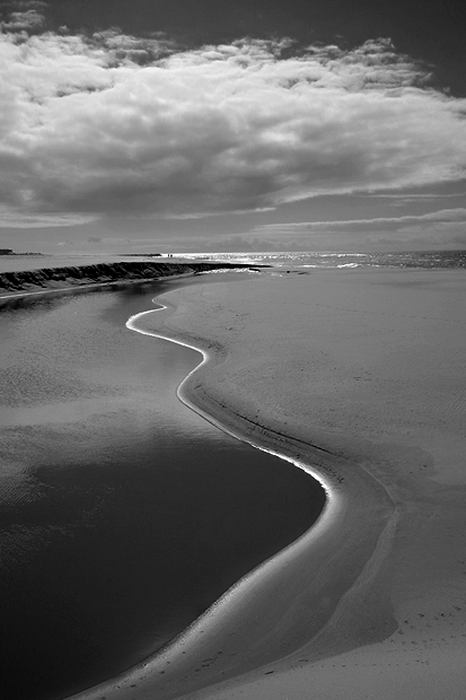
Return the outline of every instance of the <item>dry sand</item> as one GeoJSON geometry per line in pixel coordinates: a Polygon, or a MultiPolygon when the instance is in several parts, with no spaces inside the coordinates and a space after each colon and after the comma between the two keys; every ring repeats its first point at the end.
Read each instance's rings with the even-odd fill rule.
{"type": "Polygon", "coordinates": [[[177,289],[159,298],[169,308],[137,319],[140,327],[208,350],[211,360],[189,378],[182,389],[184,398],[237,434],[316,468],[332,494],[327,509],[316,528],[241,582],[166,651],[119,678],[78,697],[111,700],[185,697],[221,700],[245,698],[281,700],[361,700],[365,698],[463,699],[466,685],[466,357],[466,276],[464,271],[370,270],[323,270],[308,274],[267,272],[227,274],[224,280],[177,289]]]}

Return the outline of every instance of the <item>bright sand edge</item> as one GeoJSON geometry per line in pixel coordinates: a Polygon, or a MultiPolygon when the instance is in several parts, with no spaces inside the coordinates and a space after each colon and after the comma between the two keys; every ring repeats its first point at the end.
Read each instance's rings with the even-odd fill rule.
{"type": "Polygon", "coordinates": [[[349,272],[323,271],[307,276],[267,273],[256,279],[200,285],[170,292],[162,298],[174,306],[166,313],[150,315],[149,329],[217,353],[215,362],[193,374],[183,389],[189,400],[233,430],[285,454],[312,463],[327,477],[339,499],[330,525],[291,548],[282,563],[266,567],[189,630],[166,655],[150,661],[112,683],[85,694],[88,698],[169,698],[203,687],[192,697],[315,698],[366,697],[439,697],[460,698],[466,674],[454,660],[464,652],[465,612],[464,560],[464,404],[458,391],[466,375],[463,357],[465,320],[463,303],[466,280],[463,272],[362,270],[349,272]],[[242,680],[214,687],[221,678],[237,675],[251,670],[242,680]]]}

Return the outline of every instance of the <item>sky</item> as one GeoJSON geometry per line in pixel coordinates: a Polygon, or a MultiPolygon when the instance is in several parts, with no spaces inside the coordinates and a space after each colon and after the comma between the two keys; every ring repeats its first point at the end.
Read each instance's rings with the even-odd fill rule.
{"type": "Polygon", "coordinates": [[[391,2],[327,0],[0,0],[0,248],[61,254],[247,251],[386,251],[466,248],[466,6],[459,0],[395,0],[391,2]]]}

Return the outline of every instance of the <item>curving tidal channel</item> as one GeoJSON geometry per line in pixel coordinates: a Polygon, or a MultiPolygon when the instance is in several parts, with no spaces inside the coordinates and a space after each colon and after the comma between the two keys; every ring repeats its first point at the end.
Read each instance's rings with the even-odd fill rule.
{"type": "Polygon", "coordinates": [[[156,293],[167,289],[162,283],[142,287],[46,299],[0,310],[0,620],[3,696],[20,700],[57,700],[109,678],[157,651],[201,614],[241,576],[300,536],[317,518],[326,500],[322,487],[304,472],[223,433],[184,406],[176,397],[176,387],[199,361],[199,353],[162,340],[143,336],[124,328],[129,316],[149,308],[156,293]]]}

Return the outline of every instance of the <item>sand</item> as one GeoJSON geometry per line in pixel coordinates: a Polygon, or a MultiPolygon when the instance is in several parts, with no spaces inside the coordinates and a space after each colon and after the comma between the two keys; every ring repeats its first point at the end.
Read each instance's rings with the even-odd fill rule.
{"type": "Polygon", "coordinates": [[[202,348],[211,359],[187,379],[181,390],[184,400],[237,435],[306,465],[322,480],[329,492],[329,505],[317,525],[305,536],[243,580],[202,617],[162,655],[149,659],[132,671],[76,697],[109,700],[188,697],[221,700],[245,698],[281,700],[391,698],[462,699],[466,680],[466,463],[466,352],[465,271],[361,269],[344,271],[234,273],[172,291],[156,299],[168,308],[137,319],[140,328],[202,348]]]}

